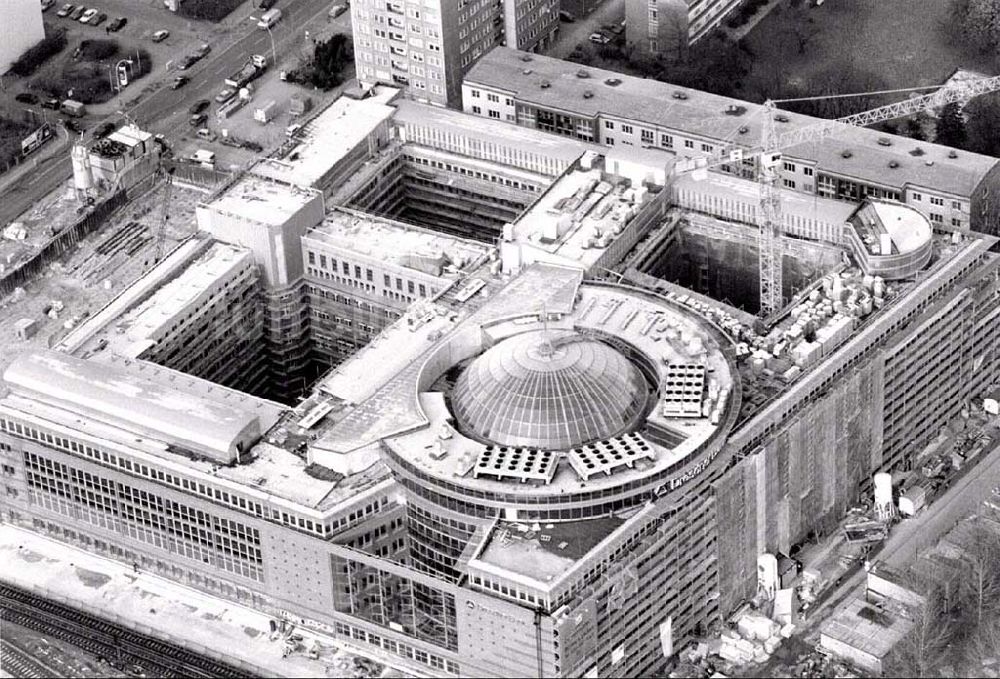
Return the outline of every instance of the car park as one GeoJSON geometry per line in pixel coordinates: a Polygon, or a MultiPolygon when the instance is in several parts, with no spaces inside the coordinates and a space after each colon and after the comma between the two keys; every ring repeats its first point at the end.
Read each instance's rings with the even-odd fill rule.
{"type": "Polygon", "coordinates": [[[181,76],[175,77],[171,85],[171,89],[175,90],[179,89],[188,83],[190,79],[186,76],[181,76]]]}
{"type": "Polygon", "coordinates": [[[592,42],[598,44],[604,45],[609,43],[610,39],[602,33],[596,32],[589,35],[588,39],[592,42]]]}
{"type": "Polygon", "coordinates": [[[347,10],[347,6],[342,3],[338,3],[333,5],[330,9],[328,14],[330,18],[337,18],[347,10]]]}
{"type": "Polygon", "coordinates": [[[222,104],[227,102],[233,98],[236,94],[236,91],[232,88],[226,87],[215,96],[215,102],[222,104]]]}
{"type": "Polygon", "coordinates": [[[106,13],[101,12],[94,16],[89,23],[93,26],[98,26],[105,22],[108,17],[106,13]]]}
{"type": "Polygon", "coordinates": [[[156,43],[162,42],[168,38],[170,34],[168,30],[159,30],[152,34],[152,41],[156,43]]]}
{"type": "Polygon", "coordinates": [[[194,102],[190,108],[189,107],[189,112],[193,115],[201,113],[212,104],[209,101],[204,99],[194,102]]]}
{"type": "Polygon", "coordinates": [[[197,128],[202,127],[207,120],[208,117],[206,113],[197,113],[199,114],[194,114],[190,117],[189,122],[190,126],[197,128]]]}
{"type": "Polygon", "coordinates": [[[91,8],[85,10],[78,19],[79,22],[86,24],[98,14],[99,10],[95,8],[91,8]]]}
{"type": "Polygon", "coordinates": [[[16,95],[14,100],[20,103],[33,105],[38,104],[38,97],[31,93],[27,92],[23,92],[16,95]]]}
{"type": "Polygon", "coordinates": [[[75,5],[71,4],[64,4],[57,13],[57,16],[62,17],[68,17],[75,9],[75,5]]]}
{"type": "Polygon", "coordinates": [[[108,28],[107,26],[109,32],[117,32],[121,30],[127,23],[127,19],[123,17],[118,17],[109,23],[108,28]]]}

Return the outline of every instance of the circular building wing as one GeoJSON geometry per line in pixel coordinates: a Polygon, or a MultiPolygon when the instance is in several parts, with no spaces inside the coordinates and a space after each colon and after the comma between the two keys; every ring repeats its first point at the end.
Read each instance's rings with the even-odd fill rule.
{"type": "Polygon", "coordinates": [[[602,342],[584,337],[572,331],[561,330],[550,332],[529,332],[504,340],[474,360],[458,379],[452,397],[452,406],[460,429],[473,437],[503,445],[555,450],[565,449],[616,435],[634,425],[645,409],[648,388],[639,370],[621,354],[602,342]]]}

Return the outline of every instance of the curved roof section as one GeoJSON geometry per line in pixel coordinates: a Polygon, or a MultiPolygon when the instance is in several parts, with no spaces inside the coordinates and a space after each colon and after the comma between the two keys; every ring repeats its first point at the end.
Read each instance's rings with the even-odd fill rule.
{"type": "Polygon", "coordinates": [[[245,451],[260,436],[260,423],[258,415],[235,405],[155,383],[120,366],[88,361],[51,351],[22,355],[8,367],[4,374],[4,380],[14,392],[52,404],[91,418],[189,448],[216,461],[227,463],[235,459],[240,443],[245,451]]]}
{"type": "Polygon", "coordinates": [[[870,201],[871,207],[885,231],[890,237],[893,244],[900,254],[912,252],[927,245],[931,239],[932,233],[930,224],[926,217],[915,209],[905,205],[879,201],[870,201]]]}
{"type": "Polygon", "coordinates": [[[639,370],[618,352],[602,342],[586,338],[572,330],[529,332],[504,340],[477,358],[460,376],[452,396],[452,405],[460,427],[476,437],[502,445],[557,450],[616,435],[634,424],[645,408],[649,389],[639,370]]]}

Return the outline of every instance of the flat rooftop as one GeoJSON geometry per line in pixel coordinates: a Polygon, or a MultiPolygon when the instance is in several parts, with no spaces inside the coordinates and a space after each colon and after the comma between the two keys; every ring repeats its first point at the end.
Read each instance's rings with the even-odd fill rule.
{"type": "MultiPolygon", "coordinates": [[[[404,135],[404,141],[413,142],[412,134],[407,134],[407,128],[432,127],[460,137],[474,145],[485,145],[493,144],[530,151],[536,154],[559,160],[564,167],[569,167],[587,150],[603,153],[607,150],[601,146],[536,130],[520,128],[505,122],[403,99],[396,103],[396,112],[393,119],[404,135]]],[[[484,158],[516,165],[516,160],[497,158],[489,158],[485,148],[480,146],[484,158]]],[[[439,140],[440,148],[453,150],[446,140],[439,140]]]]}
{"type": "Polygon", "coordinates": [[[477,561],[546,583],[557,579],[598,544],[623,524],[626,520],[613,516],[599,518],[565,522],[537,524],[503,521],[498,522],[477,556],[477,561]]]}
{"type": "Polygon", "coordinates": [[[869,233],[877,239],[882,234],[888,234],[892,243],[893,254],[906,254],[924,246],[932,239],[932,228],[926,217],[916,210],[905,205],[881,201],[870,201],[870,209],[859,212],[856,226],[862,234],[869,233]]]}
{"type": "Polygon", "coordinates": [[[396,109],[388,105],[401,91],[393,87],[378,86],[373,96],[361,100],[342,96],[308,122],[297,134],[298,142],[284,157],[263,159],[253,167],[252,173],[302,187],[315,185],[354,148],[361,144],[385,121],[391,118],[396,109]]]}
{"type": "Polygon", "coordinates": [[[275,226],[283,224],[318,195],[315,190],[277,182],[249,173],[244,173],[241,178],[221,195],[209,204],[210,209],[226,214],[239,217],[248,221],[275,226]]]}
{"type": "MultiPolygon", "coordinates": [[[[712,141],[731,140],[744,146],[754,146],[760,142],[763,106],[649,79],[645,79],[498,46],[483,56],[463,78],[467,86],[481,85],[503,91],[521,100],[550,110],[560,110],[587,117],[607,115],[655,125],[712,141]],[[744,112],[733,116],[731,107],[744,112]]],[[[816,163],[823,170],[898,189],[911,185],[967,196],[996,163],[997,159],[926,142],[920,142],[874,130],[844,125],[824,141],[803,143],[785,150],[787,156],[816,163]],[[917,147],[923,153],[910,155],[917,147]]],[[[777,122],[778,134],[825,121],[799,114],[782,112],[788,122],[777,122]]]]}
{"type": "Polygon", "coordinates": [[[329,211],[321,224],[308,230],[304,236],[305,241],[314,241],[347,252],[353,253],[390,264],[416,269],[443,258],[455,267],[454,273],[468,270],[474,263],[482,261],[491,248],[487,245],[356,211],[338,208],[329,211]]]}
{"type": "Polygon", "coordinates": [[[94,325],[103,324],[93,332],[81,328],[81,336],[87,331],[87,340],[80,346],[81,352],[89,354],[105,351],[129,358],[137,358],[156,343],[162,332],[206,294],[208,290],[228,279],[237,271],[253,265],[252,254],[247,250],[214,240],[207,249],[176,272],[176,276],[163,282],[161,286],[148,291],[149,295],[145,300],[139,301],[130,309],[119,308],[119,314],[110,318],[102,312],[93,318],[94,325]]]}
{"type": "Polygon", "coordinates": [[[860,598],[855,598],[845,606],[831,619],[825,622],[820,628],[821,634],[841,642],[864,653],[879,659],[884,658],[893,648],[914,626],[914,621],[901,616],[897,613],[885,611],[879,609],[860,598]]]}

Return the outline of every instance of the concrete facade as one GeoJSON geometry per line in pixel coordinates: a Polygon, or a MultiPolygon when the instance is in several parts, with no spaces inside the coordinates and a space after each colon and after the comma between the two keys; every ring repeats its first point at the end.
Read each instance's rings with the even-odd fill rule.
{"type": "Polygon", "coordinates": [[[0,22],[0,75],[6,73],[17,59],[28,49],[42,40],[45,36],[40,3],[34,0],[9,0],[2,6],[2,22],[0,22]]]}

